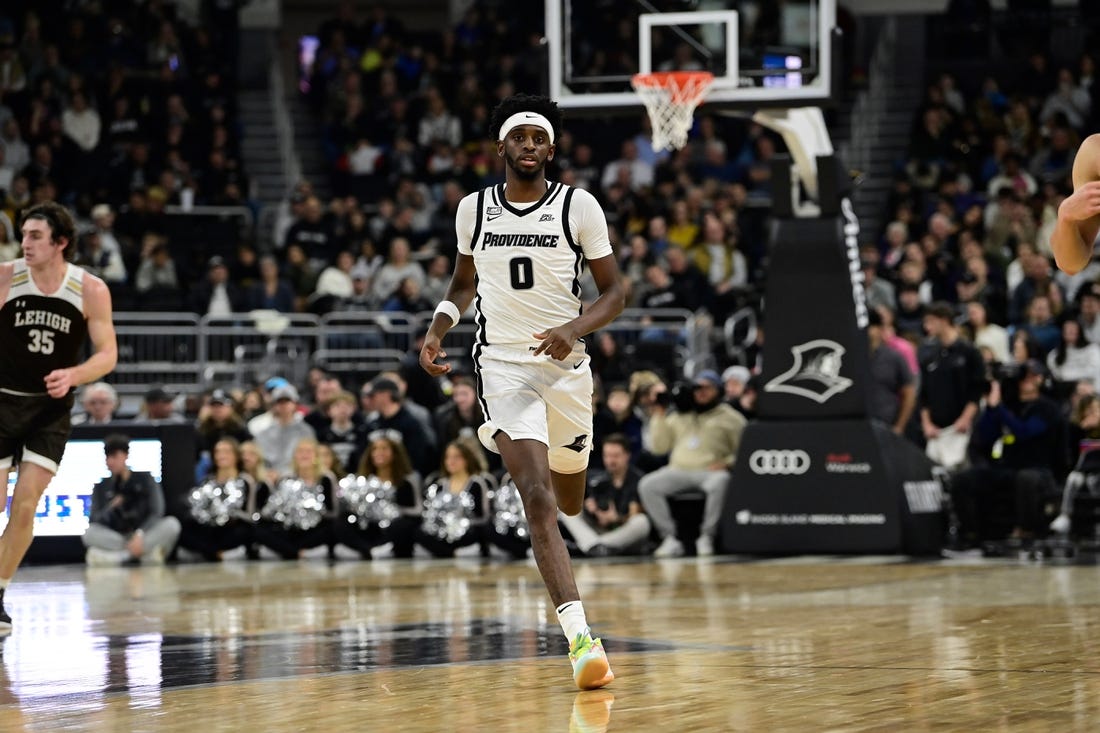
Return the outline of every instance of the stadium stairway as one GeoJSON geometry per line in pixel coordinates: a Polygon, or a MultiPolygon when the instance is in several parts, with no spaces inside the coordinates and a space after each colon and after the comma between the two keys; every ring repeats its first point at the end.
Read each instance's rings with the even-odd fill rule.
{"type": "Polygon", "coordinates": [[[854,104],[843,108],[838,116],[839,140],[837,146],[846,165],[859,172],[859,182],[852,194],[853,204],[861,226],[861,242],[872,242],[880,235],[887,221],[886,205],[894,174],[903,163],[910,138],[914,113],[923,97],[925,73],[925,17],[913,14],[883,18],[868,72],[867,84],[858,94],[854,104]]]}

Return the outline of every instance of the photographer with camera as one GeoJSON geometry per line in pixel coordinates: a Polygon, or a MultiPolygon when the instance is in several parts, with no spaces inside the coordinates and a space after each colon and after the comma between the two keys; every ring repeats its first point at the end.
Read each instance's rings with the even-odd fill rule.
{"type": "Polygon", "coordinates": [[[669,497],[700,488],[706,495],[702,522],[695,549],[698,556],[714,555],[714,538],[721,515],[732,468],[747,420],[722,399],[721,379],[715,371],[704,370],[690,383],[677,383],[670,392],[659,392],[654,405],[648,433],[649,450],[658,454],[669,454],[668,465],[643,477],[638,485],[643,506],[663,540],[654,555],[658,557],[673,557],[684,555],[684,547],[676,536],[676,528],[670,511],[669,497]]]}
{"type": "Polygon", "coordinates": [[[99,482],[92,490],[92,503],[89,527],[83,537],[83,543],[87,549],[86,560],[89,565],[119,565],[125,562],[138,562],[161,564],[174,547],[180,535],[181,527],[179,520],[171,516],[165,517],[165,502],[161,487],[148,472],[132,472],[126,463],[129,455],[129,437],[115,433],[104,440],[106,463],[111,475],[99,482]]]}
{"type": "Polygon", "coordinates": [[[586,556],[597,557],[635,553],[645,544],[651,531],[651,524],[641,506],[638,494],[638,485],[643,473],[630,464],[631,446],[629,438],[621,433],[612,433],[602,441],[602,455],[604,471],[591,477],[588,482],[583,511],[580,515],[571,516],[559,511],[559,522],[570,532],[577,546],[586,556]]]}
{"type": "Polygon", "coordinates": [[[1063,478],[1065,470],[1067,425],[1059,405],[1040,392],[1048,374],[1043,364],[1034,358],[1021,364],[1005,367],[996,372],[975,428],[974,447],[986,459],[983,463],[962,471],[953,478],[951,493],[960,524],[960,534],[971,546],[983,540],[1003,539],[993,520],[999,503],[1010,505],[1013,524],[1010,537],[1017,540],[1028,540],[1043,529],[1042,503],[1045,497],[1057,491],[1057,482],[1063,478]]]}

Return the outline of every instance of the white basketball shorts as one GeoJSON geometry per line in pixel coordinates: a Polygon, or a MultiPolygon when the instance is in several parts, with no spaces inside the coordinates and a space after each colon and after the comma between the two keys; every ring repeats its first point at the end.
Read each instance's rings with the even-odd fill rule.
{"type": "Polygon", "coordinates": [[[479,439],[491,452],[500,453],[493,437],[499,430],[514,440],[529,439],[537,440],[548,446],[549,465],[553,471],[564,474],[581,472],[587,469],[592,439],[592,410],[593,380],[584,343],[578,342],[569,359],[559,361],[545,355],[533,356],[531,352],[505,347],[484,346],[477,358],[480,393],[487,420],[478,431],[479,439]]]}

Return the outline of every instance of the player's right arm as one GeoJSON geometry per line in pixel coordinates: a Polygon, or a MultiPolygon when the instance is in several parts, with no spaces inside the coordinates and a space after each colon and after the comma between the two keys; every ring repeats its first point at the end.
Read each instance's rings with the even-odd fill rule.
{"type": "Polygon", "coordinates": [[[0,307],[6,302],[10,287],[11,281],[14,271],[14,265],[11,261],[4,263],[0,263],[0,307]]]}
{"type": "MultiPolygon", "coordinates": [[[[455,305],[460,314],[466,311],[476,295],[476,270],[472,254],[472,244],[476,222],[478,197],[476,193],[467,196],[460,202],[456,215],[456,232],[458,240],[458,253],[454,271],[444,299],[455,305]]],[[[455,324],[449,315],[436,312],[425,336],[419,359],[421,367],[432,376],[440,376],[452,370],[450,364],[435,364],[436,358],[446,358],[446,353],[442,348],[442,340],[447,331],[455,324]]]]}
{"type": "Polygon", "coordinates": [[[1081,145],[1075,157],[1072,173],[1074,192],[1061,203],[1058,212],[1058,220],[1051,237],[1051,243],[1058,268],[1069,274],[1076,274],[1086,267],[1092,256],[1094,242],[1100,229],[1100,133],[1088,137],[1081,145]]]}

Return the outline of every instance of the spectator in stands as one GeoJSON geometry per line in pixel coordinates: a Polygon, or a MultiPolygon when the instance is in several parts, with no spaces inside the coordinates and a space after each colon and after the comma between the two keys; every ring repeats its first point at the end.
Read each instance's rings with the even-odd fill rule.
{"type": "Polygon", "coordinates": [[[317,266],[325,266],[328,261],[316,260],[307,258],[305,250],[299,243],[290,243],[284,252],[285,260],[281,275],[284,280],[289,284],[294,294],[295,311],[304,311],[315,290],[317,281],[317,266]]]}
{"type": "Polygon", "coordinates": [[[630,442],[623,434],[613,433],[604,438],[602,449],[602,463],[605,471],[589,477],[583,511],[580,515],[572,516],[559,512],[559,520],[569,532],[582,553],[592,557],[628,554],[641,551],[647,542],[652,528],[649,518],[644,513],[638,491],[639,482],[644,474],[630,463],[631,453],[630,442]]]}
{"type": "Polygon", "coordinates": [[[669,454],[668,465],[646,475],[639,483],[640,500],[663,541],[654,554],[660,558],[684,555],[684,548],[678,538],[669,505],[672,496],[694,489],[701,489],[706,496],[702,523],[696,545],[696,554],[703,557],[715,554],[714,540],[723,507],[732,467],[746,422],[745,418],[721,400],[721,382],[718,373],[706,369],[692,380],[690,401],[685,400],[671,415],[662,401],[655,402],[648,435],[649,449],[656,454],[669,454]]]}
{"type": "Polygon", "coordinates": [[[982,351],[988,350],[990,358],[993,362],[1004,364],[1011,361],[1009,350],[1009,340],[1007,331],[998,324],[989,322],[987,310],[983,302],[979,300],[973,300],[967,303],[967,321],[970,330],[972,343],[982,351]]]}
{"type": "Polygon", "coordinates": [[[706,275],[688,257],[686,251],[674,246],[668,249],[665,254],[668,274],[670,278],[673,291],[677,293],[677,300],[685,304],[688,309],[693,311],[711,302],[712,289],[706,275]]]}
{"type": "Polygon", "coordinates": [[[244,420],[238,412],[232,396],[224,389],[218,388],[211,392],[199,414],[197,424],[200,451],[211,453],[216,443],[224,438],[231,438],[241,445],[252,438],[246,427],[244,420]]]}
{"type": "Polygon", "coordinates": [[[155,235],[147,235],[143,244],[142,259],[135,276],[135,289],[141,294],[155,294],[159,296],[177,296],[180,292],[180,284],[175,265],[167,245],[162,238],[155,235]]]}
{"type": "Polygon", "coordinates": [[[109,477],[99,482],[93,489],[89,525],[83,537],[87,563],[94,566],[119,565],[128,561],[161,565],[175,546],[181,530],[179,520],[171,516],[165,516],[165,502],[162,489],[148,472],[132,472],[127,463],[129,452],[129,437],[115,433],[104,440],[104,447],[109,477]]]}
{"type": "Polygon", "coordinates": [[[145,394],[141,413],[134,419],[138,422],[157,424],[178,424],[187,422],[186,418],[176,410],[175,403],[176,397],[161,387],[155,387],[148,390],[145,394]]]}
{"type": "Polygon", "coordinates": [[[456,375],[451,380],[451,399],[435,409],[434,422],[436,434],[440,443],[449,444],[456,440],[475,438],[478,429],[485,420],[472,380],[466,376],[456,375]]]}
{"type": "Polygon", "coordinates": [[[601,178],[601,184],[604,189],[610,188],[612,184],[618,182],[622,184],[628,189],[636,192],[653,185],[655,176],[654,166],[640,159],[636,145],[633,140],[623,140],[621,147],[621,154],[619,158],[611,162],[604,168],[601,178]]]}
{"type": "Polygon", "coordinates": [[[412,278],[422,285],[424,281],[424,272],[420,265],[410,259],[410,249],[408,240],[402,237],[398,237],[392,240],[389,250],[389,256],[385,263],[374,276],[372,288],[374,298],[380,303],[384,303],[396,293],[402,281],[408,278],[412,278]]]}
{"type": "Polygon", "coordinates": [[[192,288],[189,297],[191,311],[200,315],[225,316],[245,310],[245,295],[234,281],[230,279],[228,267],[223,257],[215,255],[207,262],[207,276],[203,281],[192,288]]]}
{"type": "MultiPolygon", "coordinates": [[[[1049,294],[1036,294],[1028,305],[1024,322],[1020,325],[1038,343],[1044,355],[1053,350],[1058,344],[1061,333],[1056,321],[1051,298],[1049,294]]],[[[1056,290],[1056,285],[1051,290],[1056,290]]]]}
{"type": "Polygon", "coordinates": [[[1089,116],[1092,102],[1088,89],[1078,85],[1070,68],[1064,67],[1058,70],[1057,87],[1047,96],[1039,113],[1038,120],[1044,125],[1049,125],[1061,115],[1071,127],[1079,131],[1084,129],[1085,123],[1089,116]]]}
{"type": "Polygon", "coordinates": [[[73,417],[73,424],[90,425],[103,425],[111,423],[115,419],[114,415],[119,406],[119,397],[114,387],[105,382],[96,382],[85,387],[81,399],[81,404],[84,412],[73,417]]]}
{"type": "Polygon", "coordinates": [[[743,393],[746,385],[751,377],[751,372],[747,367],[739,365],[732,365],[723,371],[721,377],[723,388],[723,399],[732,406],[736,406],[737,402],[743,393]]]}
{"type": "Polygon", "coordinates": [[[324,313],[330,311],[333,304],[341,299],[350,298],[354,292],[352,272],[355,265],[355,257],[349,250],[341,250],[336,256],[335,262],[321,272],[316,281],[315,289],[310,296],[311,308],[314,312],[324,313]]]}
{"type": "Polygon", "coordinates": [[[278,264],[274,257],[270,255],[265,255],[259,260],[260,279],[249,292],[249,310],[265,309],[288,313],[294,312],[295,306],[293,290],[287,281],[280,276],[278,264]]]}
{"type": "Polygon", "coordinates": [[[870,308],[867,331],[870,361],[869,404],[869,415],[891,428],[896,435],[903,435],[916,406],[917,394],[912,372],[902,355],[886,345],[883,330],[883,319],[879,309],[870,308]]]}
{"type": "Polygon", "coordinates": [[[80,241],[80,250],[74,261],[106,282],[112,284],[125,283],[128,278],[127,271],[118,250],[109,250],[104,247],[101,233],[94,229],[81,236],[80,241]]]}
{"type": "Polygon", "coordinates": [[[1083,287],[1080,292],[1079,303],[1080,310],[1079,319],[1086,338],[1089,342],[1100,344],[1100,292],[1093,283],[1083,287]]]}
{"type": "Polygon", "coordinates": [[[930,337],[918,353],[921,369],[919,404],[921,425],[929,457],[950,469],[959,468],[966,459],[966,448],[985,385],[985,366],[979,351],[971,344],[961,338],[952,307],[948,303],[936,302],[929,307],[924,317],[924,327],[930,337]]]}
{"type": "Polygon", "coordinates": [[[1003,539],[991,525],[995,505],[1006,503],[1012,508],[1011,538],[1022,540],[1031,539],[1044,529],[1042,501],[1057,490],[1057,483],[1064,475],[1066,455],[1065,435],[1066,425],[1059,406],[1040,392],[1047,373],[1041,362],[1028,360],[1017,374],[993,381],[976,429],[975,442],[987,461],[957,475],[952,482],[952,495],[963,533],[969,543],[987,539],[1003,539]],[[1018,402],[1006,404],[1006,394],[1018,394],[1018,402]],[[1011,435],[1013,440],[1005,440],[1004,435],[1011,435]]]}
{"type": "Polygon", "coordinates": [[[326,218],[323,205],[317,196],[310,195],[305,198],[301,217],[290,226],[282,243],[284,248],[292,244],[299,244],[308,258],[331,262],[336,252],[337,242],[331,225],[326,218]]]}
{"type": "Polygon", "coordinates": [[[1062,318],[1061,329],[1061,337],[1055,349],[1049,352],[1046,363],[1053,379],[1060,382],[1069,382],[1088,381],[1095,387],[1100,385],[1100,346],[1087,340],[1079,322],[1073,317],[1062,318]]]}
{"type": "MultiPolygon", "coordinates": [[[[82,91],[77,91],[71,97],[68,105],[62,114],[62,128],[66,137],[73,141],[78,148],[85,153],[92,153],[98,146],[100,141],[101,123],[99,114],[94,107],[89,106],[86,94],[82,91]]],[[[88,164],[89,160],[85,158],[75,162],[79,165],[88,164]]]]}
{"type": "Polygon", "coordinates": [[[318,403],[319,408],[324,410],[325,422],[314,424],[319,442],[330,447],[341,465],[350,468],[354,467],[353,459],[358,454],[360,447],[366,443],[366,426],[358,410],[357,400],[352,393],[342,390],[318,403]]]}
{"type": "Polygon", "coordinates": [[[315,439],[314,429],[304,422],[303,417],[299,410],[299,397],[297,389],[293,385],[285,384],[274,389],[271,393],[272,405],[271,412],[274,419],[270,425],[254,433],[254,439],[272,469],[283,475],[291,469],[295,448],[299,441],[306,439],[315,439]]]}
{"type": "Polygon", "coordinates": [[[629,457],[632,463],[640,456],[642,449],[642,420],[634,411],[628,387],[623,384],[615,384],[608,389],[604,400],[597,406],[593,420],[593,450],[590,459],[590,468],[595,469],[605,468],[601,462],[603,453],[601,449],[606,435],[618,434],[628,442],[629,457]]]}
{"type": "Polygon", "coordinates": [[[367,432],[372,433],[382,430],[393,430],[401,435],[403,445],[415,470],[423,476],[435,462],[435,442],[434,437],[417,418],[413,416],[404,401],[403,395],[398,383],[392,379],[380,377],[370,382],[368,392],[373,414],[367,420],[367,432]]]}

